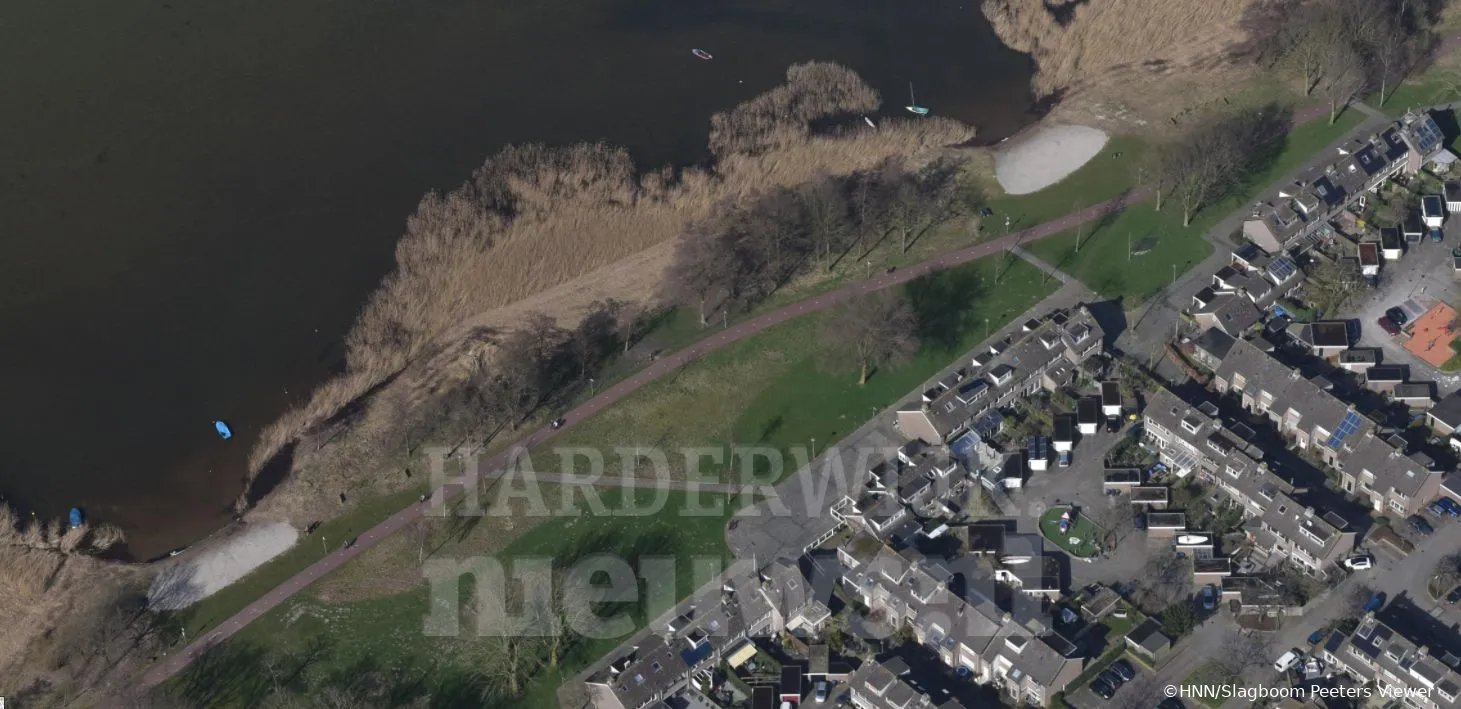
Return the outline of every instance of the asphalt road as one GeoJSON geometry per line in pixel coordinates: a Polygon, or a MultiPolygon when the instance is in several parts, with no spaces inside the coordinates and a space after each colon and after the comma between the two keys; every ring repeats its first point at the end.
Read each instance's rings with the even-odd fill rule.
{"type": "MultiPolygon", "coordinates": [[[[532,432],[521,445],[529,448],[548,442],[650,383],[708,353],[805,314],[825,310],[860,295],[892,287],[935,272],[955,267],[1035,239],[1041,239],[1148,199],[1152,190],[1140,187],[1108,201],[1073,212],[1061,218],[941,256],[807,299],[736,324],[683,350],[660,359],[565,414],[566,423],[558,430],[544,427],[532,432]]],[[[151,688],[176,675],[206,650],[228,638],[325,575],[338,568],[424,514],[429,504],[412,504],[358,537],[352,546],[329,554],[238,612],[204,636],[152,666],[142,679],[142,687],[151,688]]],[[[1296,113],[1292,125],[1300,125],[1327,115],[1327,106],[1319,105],[1296,113]]],[[[453,499],[462,492],[461,481],[453,481],[435,492],[432,503],[440,503],[453,499]]],[[[513,449],[509,449],[487,461],[486,470],[505,469],[513,449]]],[[[1450,36],[1443,45],[1449,50],[1459,38],[1450,36]]]]}

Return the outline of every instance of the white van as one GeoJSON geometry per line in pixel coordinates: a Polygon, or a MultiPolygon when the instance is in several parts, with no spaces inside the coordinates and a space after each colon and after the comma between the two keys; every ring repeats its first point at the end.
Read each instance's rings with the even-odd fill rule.
{"type": "Polygon", "coordinates": [[[1301,660],[1302,654],[1298,649],[1292,649],[1281,656],[1274,664],[1274,669],[1279,672],[1286,672],[1297,664],[1301,660]]]}

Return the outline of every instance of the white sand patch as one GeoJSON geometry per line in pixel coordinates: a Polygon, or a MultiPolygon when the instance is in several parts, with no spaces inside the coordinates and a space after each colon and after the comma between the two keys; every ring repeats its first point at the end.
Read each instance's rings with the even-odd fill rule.
{"type": "Polygon", "coordinates": [[[1076,125],[1051,125],[1037,127],[999,147],[994,155],[997,180],[1008,194],[1017,195],[1032,193],[1054,184],[1073,172],[1101,152],[1109,136],[1099,129],[1076,125]]]}
{"type": "Polygon", "coordinates": [[[161,572],[148,590],[149,606],[155,610],[176,610],[185,608],[240,579],[259,566],[293,546],[300,534],[293,526],[283,523],[276,523],[246,529],[221,541],[215,546],[198,551],[161,572]]]}

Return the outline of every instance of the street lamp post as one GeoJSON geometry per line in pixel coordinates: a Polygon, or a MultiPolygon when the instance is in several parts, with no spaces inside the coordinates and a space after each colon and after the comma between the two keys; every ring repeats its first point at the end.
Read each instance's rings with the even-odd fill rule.
{"type": "Polygon", "coordinates": [[[589,378],[590,392],[591,398],[594,394],[596,389],[596,378],[589,378]]]}

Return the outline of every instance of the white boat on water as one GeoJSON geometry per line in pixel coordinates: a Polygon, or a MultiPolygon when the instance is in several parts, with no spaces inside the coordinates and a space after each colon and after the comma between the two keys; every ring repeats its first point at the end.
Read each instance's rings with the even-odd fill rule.
{"type": "Polygon", "coordinates": [[[864,120],[871,128],[876,129],[877,127],[875,123],[874,123],[870,117],[864,116],[864,120]]]}
{"type": "Polygon", "coordinates": [[[713,57],[710,53],[706,51],[701,49],[696,48],[692,50],[692,54],[701,59],[708,61],[713,59],[713,57]]]}
{"type": "Polygon", "coordinates": [[[910,81],[910,104],[904,108],[915,115],[925,116],[929,114],[929,109],[918,105],[914,96],[913,84],[910,81]]]}

